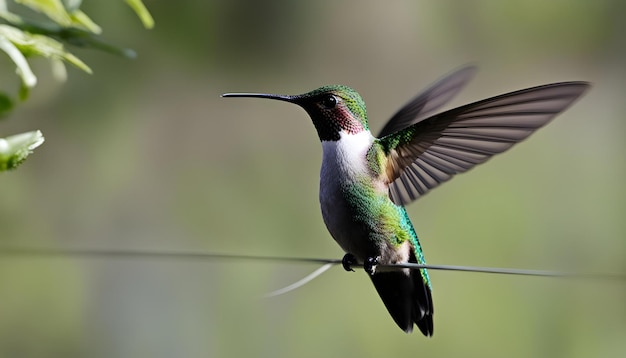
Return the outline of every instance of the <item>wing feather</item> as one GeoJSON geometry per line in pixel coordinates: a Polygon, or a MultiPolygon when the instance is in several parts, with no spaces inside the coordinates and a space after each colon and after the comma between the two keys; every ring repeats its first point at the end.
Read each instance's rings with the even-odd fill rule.
{"type": "MultiPolygon", "coordinates": [[[[438,114],[413,124],[395,133],[382,137],[379,141],[388,156],[386,172],[389,182],[389,193],[392,200],[399,205],[405,205],[413,201],[458,173],[464,172],[513,146],[547,123],[555,116],[564,110],[585,92],[589,85],[583,82],[564,82],[539,86],[505,94],[470,104],[438,114]]],[[[429,108],[429,104],[422,104],[422,108],[429,108]]]]}
{"type": "Polygon", "coordinates": [[[472,66],[466,66],[451,73],[440,80],[411,100],[390,118],[379,134],[379,138],[403,129],[421,120],[448,102],[466,85],[476,72],[476,68],[472,66]]]}

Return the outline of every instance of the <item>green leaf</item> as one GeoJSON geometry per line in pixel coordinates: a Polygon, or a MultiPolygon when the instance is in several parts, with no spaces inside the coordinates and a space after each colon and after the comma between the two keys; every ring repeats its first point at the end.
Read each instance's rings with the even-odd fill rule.
{"type": "Polygon", "coordinates": [[[41,132],[38,130],[36,131],[28,132],[11,136],[6,138],[0,138],[0,171],[4,171],[16,168],[20,164],[31,154],[33,150],[44,142],[44,138],[41,132]]]}
{"type": "Polygon", "coordinates": [[[16,72],[21,78],[22,82],[22,86],[30,88],[35,86],[37,82],[37,79],[30,68],[26,59],[22,53],[14,44],[10,37],[6,36],[7,31],[1,31],[4,29],[12,29],[11,27],[4,25],[0,25],[0,49],[6,53],[17,66],[16,72]]]}
{"type": "Polygon", "coordinates": [[[149,12],[141,0],[125,0],[128,5],[133,9],[142,22],[145,28],[150,29],[154,27],[154,20],[149,12]]]}
{"type": "Polygon", "coordinates": [[[20,101],[24,101],[27,100],[30,94],[31,87],[26,86],[22,81],[22,83],[18,92],[18,98],[20,101]]]}
{"type": "Polygon", "coordinates": [[[0,118],[7,116],[12,110],[14,106],[14,102],[6,93],[0,92],[0,118]]]}
{"type": "Polygon", "coordinates": [[[66,10],[61,0],[15,0],[16,3],[19,3],[44,14],[57,23],[65,27],[70,26],[72,22],[71,18],[69,14],[66,10]]]}
{"type": "MultiPolygon", "coordinates": [[[[36,55],[54,59],[62,59],[69,63],[86,72],[91,74],[92,70],[83,62],[71,53],[65,50],[62,43],[49,37],[42,35],[28,33],[7,25],[0,25],[0,38],[3,36],[16,46],[24,56],[36,55]]],[[[22,72],[22,67],[17,66],[22,72]]],[[[15,57],[12,58],[15,63],[15,57]]]]}
{"type": "Polygon", "coordinates": [[[130,58],[136,58],[136,54],[134,50],[120,47],[106,42],[100,39],[100,37],[89,34],[86,36],[82,36],[80,35],[74,36],[71,33],[63,38],[74,46],[96,49],[116,55],[125,57],[130,58]]]}
{"type": "Polygon", "coordinates": [[[78,9],[70,13],[73,26],[83,29],[95,34],[102,34],[102,29],[96,23],[83,12],[78,9]]]}

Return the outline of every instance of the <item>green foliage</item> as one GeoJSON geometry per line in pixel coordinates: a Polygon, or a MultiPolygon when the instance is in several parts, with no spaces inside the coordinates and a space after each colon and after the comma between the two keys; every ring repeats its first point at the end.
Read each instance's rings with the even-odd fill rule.
{"type": "Polygon", "coordinates": [[[11,99],[5,94],[4,93],[0,93],[0,118],[4,117],[5,115],[11,111],[13,107],[13,103],[11,99]]]}
{"type": "Polygon", "coordinates": [[[29,154],[37,147],[43,143],[44,138],[41,132],[37,130],[7,137],[8,138],[0,138],[0,171],[10,170],[15,168],[24,161],[29,154]]]}
{"type": "MultiPolygon", "coordinates": [[[[16,73],[22,82],[16,93],[16,98],[0,90],[0,118],[6,116],[15,106],[15,102],[27,99],[31,90],[37,83],[37,78],[31,69],[27,59],[37,57],[49,59],[52,67],[58,70],[52,71],[59,80],[66,80],[64,63],[68,63],[85,72],[91,74],[90,67],[66,49],[66,45],[70,45],[94,48],[126,57],[134,57],[134,51],[105,43],[99,37],[103,29],[79,9],[83,0],[16,0],[12,1],[0,0],[0,50],[7,54],[16,67],[16,73]],[[28,14],[28,10],[44,15],[43,19],[31,20],[21,13],[28,14]],[[16,11],[9,11],[9,5],[16,8],[16,11]]],[[[43,137],[39,131],[35,131],[0,139],[0,171],[11,169],[21,163],[32,150],[43,142],[43,137]]],[[[140,0],[125,0],[138,16],[146,28],[153,28],[154,20],[140,0]]]]}
{"type": "MultiPolygon", "coordinates": [[[[48,36],[30,33],[8,25],[0,25],[0,40],[8,42],[25,57],[39,56],[51,59],[56,59],[63,60],[88,73],[92,73],[91,69],[83,62],[71,53],[65,50],[62,43],[48,36]]],[[[9,49],[9,51],[5,50],[14,61],[18,67],[18,73],[22,73],[27,69],[29,73],[28,62],[19,62],[8,53],[14,49],[9,49]]],[[[30,87],[34,86],[36,80],[29,82],[25,76],[21,75],[23,83],[30,87]]]]}
{"type": "Polygon", "coordinates": [[[150,29],[154,27],[154,21],[150,14],[147,10],[143,3],[139,0],[125,0],[128,5],[134,10],[139,17],[145,27],[150,29]]]}

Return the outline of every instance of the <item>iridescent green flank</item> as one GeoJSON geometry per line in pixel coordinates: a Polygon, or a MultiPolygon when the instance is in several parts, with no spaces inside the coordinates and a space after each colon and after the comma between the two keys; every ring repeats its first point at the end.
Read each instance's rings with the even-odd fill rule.
{"type": "MultiPolygon", "coordinates": [[[[424,255],[416,233],[411,223],[407,213],[404,207],[393,204],[400,212],[401,216],[401,227],[409,233],[409,237],[415,249],[415,253],[418,264],[426,265],[426,263],[424,255]]],[[[432,288],[428,272],[426,269],[420,269],[421,276],[430,289],[432,288]]]]}
{"type": "Polygon", "coordinates": [[[377,176],[381,175],[383,172],[383,168],[385,168],[387,164],[387,154],[385,153],[385,149],[379,140],[375,140],[366,155],[367,162],[370,170],[377,176]]]}
{"type": "MultiPolygon", "coordinates": [[[[367,227],[370,234],[370,240],[377,242],[382,242],[387,241],[398,247],[407,240],[411,242],[415,248],[415,253],[418,264],[426,264],[425,259],[416,233],[411,223],[405,208],[397,205],[392,202],[387,195],[377,192],[372,186],[371,178],[363,176],[345,186],[346,193],[353,211],[354,218],[363,225],[367,227]]],[[[426,269],[421,269],[420,271],[424,280],[430,288],[430,279],[426,269]]]]}
{"type": "Polygon", "coordinates": [[[414,126],[410,126],[395,133],[386,136],[381,138],[377,142],[379,143],[382,150],[385,155],[389,154],[393,150],[398,147],[404,145],[413,141],[415,137],[416,127],[414,126]]]}

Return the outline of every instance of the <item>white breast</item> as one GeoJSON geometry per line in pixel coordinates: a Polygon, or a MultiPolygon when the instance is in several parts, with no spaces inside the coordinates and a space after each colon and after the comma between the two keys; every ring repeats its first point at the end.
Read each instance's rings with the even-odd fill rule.
{"type": "Polygon", "coordinates": [[[366,157],[368,151],[375,139],[368,130],[355,134],[342,133],[339,141],[322,141],[323,158],[320,176],[320,191],[319,196],[322,214],[325,223],[332,236],[346,252],[354,252],[355,248],[351,246],[356,244],[353,237],[353,230],[348,225],[351,221],[350,207],[346,197],[345,188],[359,178],[370,175],[366,157]]]}
{"type": "Polygon", "coordinates": [[[369,169],[367,165],[366,154],[375,139],[368,130],[355,134],[348,134],[342,130],[339,141],[322,141],[323,155],[322,165],[320,175],[320,197],[324,196],[324,193],[332,194],[328,190],[343,182],[350,181],[359,176],[368,174],[369,169]]]}

